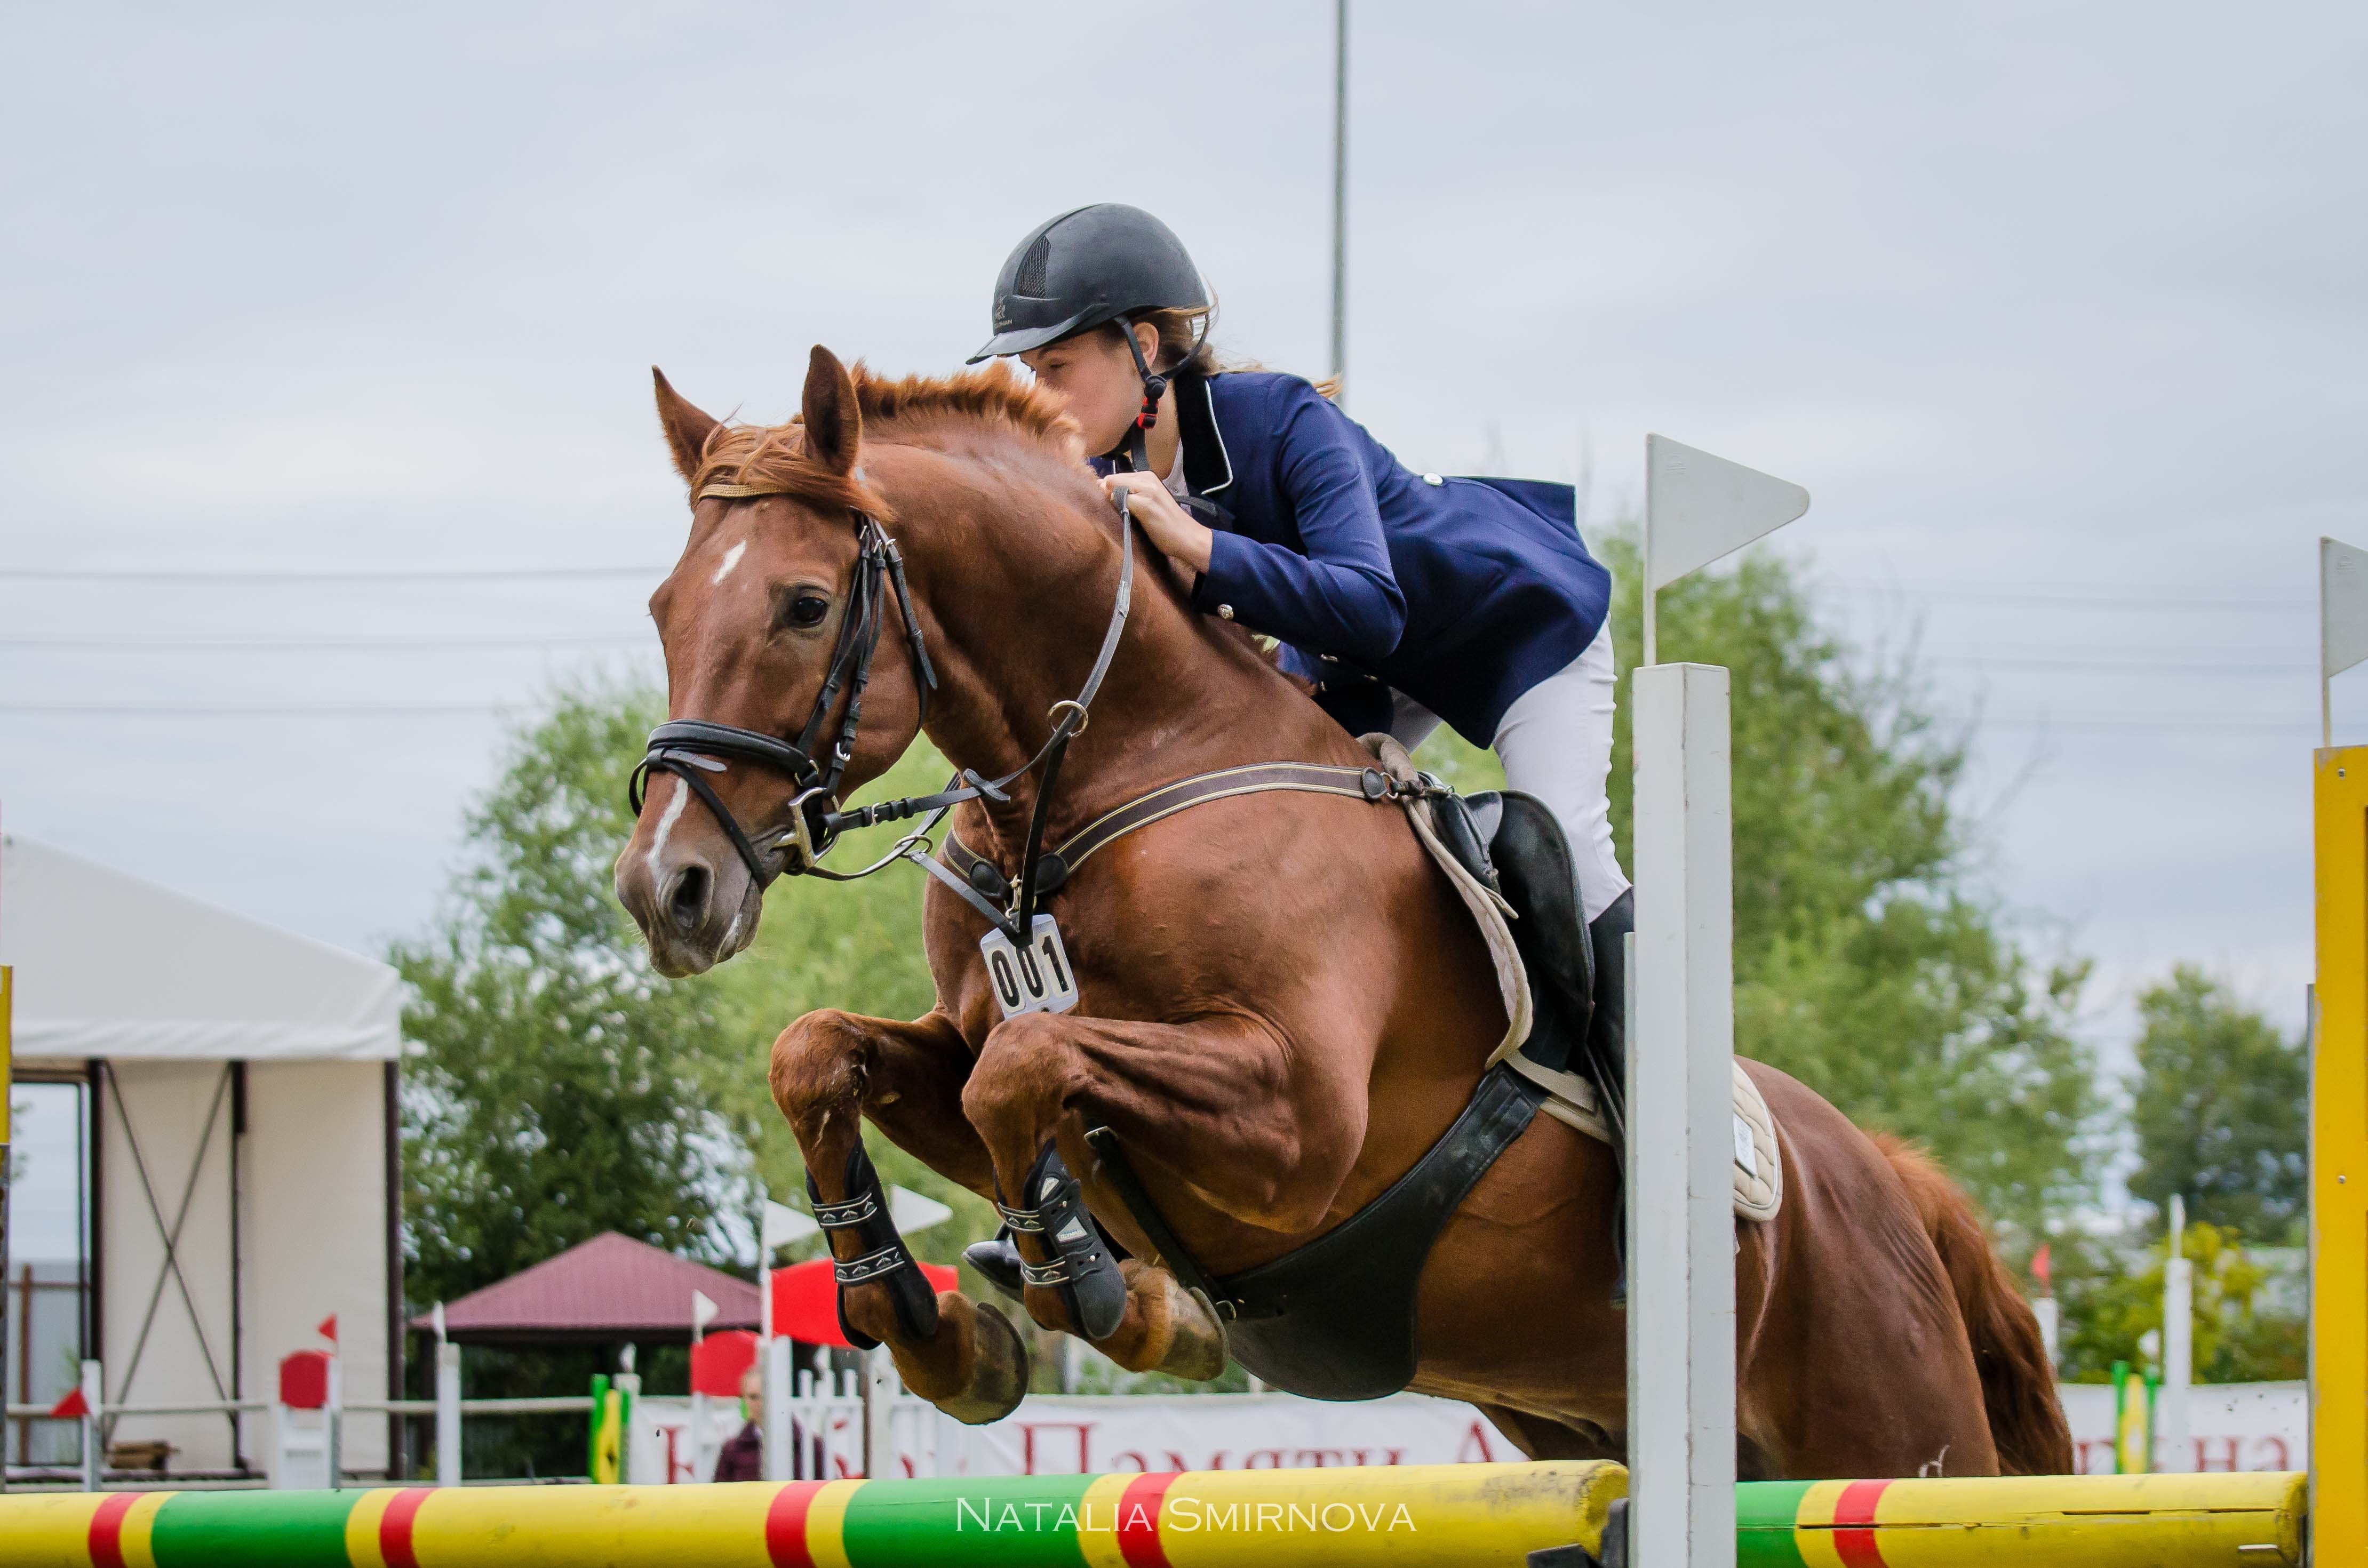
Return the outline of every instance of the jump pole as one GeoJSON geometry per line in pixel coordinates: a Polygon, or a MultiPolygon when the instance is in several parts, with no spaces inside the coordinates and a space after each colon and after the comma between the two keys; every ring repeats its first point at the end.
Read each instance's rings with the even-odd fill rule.
{"type": "Polygon", "coordinates": [[[1646,438],[1646,517],[1642,543],[1644,661],[1629,688],[1634,748],[1635,931],[1631,938],[1631,1027],[1627,1029],[1628,1454],[1634,1470],[1630,1561],[1654,1568],[1729,1568],[1736,1563],[1736,1304],[1733,1255],[1733,1048],[1731,741],[1728,671],[1713,665],[1657,664],[1657,591],[1803,515],[1810,501],[1804,489],[1653,434],[1646,438]]]}
{"type": "Polygon", "coordinates": [[[2310,1200],[2310,1454],[2314,1559],[2321,1566],[2368,1562],[2368,746],[2333,746],[2329,687],[2334,676],[2368,659],[2368,553],[2325,538],[2321,540],[2322,746],[2313,757],[2317,967],[2311,1012],[2310,1200]]]}
{"type": "MultiPolygon", "coordinates": [[[[20,1494],[0,1501],[0,1563],[8,1568],[1475,1568],[1521,1563],[1525,1552],[1564,1544],[1601,1551],[1626,1476],[1614,1463],[1553,1463],[700,1485],[415,1487],[361,1491],[20,1494]]],[[[1734,1488],[1731,1545],[1740,1568],[2287,1568],[2301,1562],[2305,1481],[2300,1472],[1754,1483],[1734,1488]]]]}

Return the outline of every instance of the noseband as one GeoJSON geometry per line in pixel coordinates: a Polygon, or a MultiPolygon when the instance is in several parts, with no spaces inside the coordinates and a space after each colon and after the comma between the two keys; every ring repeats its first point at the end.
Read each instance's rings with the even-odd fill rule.
{"type": "MultiPolygon", "coordinates": [[[[1082,732],[1129,615],[1133,568],[1132,520],[1123,492],[1120,495],[1121,565],[1112,614],[1092,670],[1077,697],[1053,705],[1052,734],[1035,755],[1013,771],[991,781],[965,768],[940,791],[844,811],[836,795],[853,755],[864,693],[884,622],[884,591],[893,586],[913,665],[923,718],[938,681],[910,597],[900,551],[873,517],[853,512],[859,549],[840,633],[814,707],[795,743],[763,732],[697,719],[671,720],[650,732],[647,753],[629,778],[628,804],[638,816],[652,773],[671,773],[704,803],[729,837],[760,891],[781,873],[853,881],[908,858],[939,876],[1008,933],[1030,930],[1036,869],[1050,799],[1069,739],[1082,732]],[[998,909],[949,873],[926,851],[927,836],[952,806],[973,799],[1008,800],[1004,787],[1042,766],[1044,775],[1036,801],[1016,911],[998,909]],[[794,786],[789,825],[768,834],[760,847],[701,774],[726,772],[733,760],[783,773],[794,786]],[[819,864],[844,829],[902,820],[927,812],[929,819],[871,865],[851,873],[827,870],[819,864]],[[847,704],[826,754],[817,758],[816,744],[843,689],[847,704]]],[[[740,500],[785,492],[733,483],[702,487],[696,499],[740,500]]]]}

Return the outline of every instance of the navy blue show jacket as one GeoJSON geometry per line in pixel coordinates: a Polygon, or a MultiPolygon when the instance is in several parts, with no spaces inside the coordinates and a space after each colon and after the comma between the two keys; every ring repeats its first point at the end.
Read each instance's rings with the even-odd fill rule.
{"type": "Polygon", "coordinates": [[[1178,377],[1175,386],[1184,474],[1199,517],[1215,528],[1211,563],[1193,589],[1195,608],[1213,614],[1227,606],[1236,620],[1283,643],[1285,666],[1318,684],[1317,700],[1353,733],[1388,728],[1390,687],[1406,693],[1477,744],[1489,744],[1507,708],[1521,694],[1571,663],[1592,642],[1608,614],[1610,573],[1588,553],[1577,530],[1573,488],[1542,482],[1418,475],[1298,376],[1260,372],[1178,377]]]}

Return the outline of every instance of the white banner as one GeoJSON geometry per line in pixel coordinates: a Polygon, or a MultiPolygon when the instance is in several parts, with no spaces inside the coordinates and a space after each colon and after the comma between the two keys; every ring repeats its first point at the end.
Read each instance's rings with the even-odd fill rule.
{"type": "MultiPolygon", "coordinates": [[[[985,1427],[962,1426],[907,1394],[894,1399],[891,1418],[899,1474],[905,1476],[1054,1474],[1519,1461],[1523,1457],[1473,1406],[1410,1393],[1366,1403],[1340,1403],[1268,1394],[1183,1396],[1029,1396],[1010,1417],[985,1427]]],[[[2305,1392],[2301,1382],[2196,1386],[2192,1394],[2190,1454],[2158,1456],[2158,1463],[2200,1471],[2300,1470],[2307,1465],[2305,1392]]],[[[737,1402],[710,1401],[704,1432],[694,1432],[688,1400],[646,1397],[635,1404],[632,1480],[650,1483],[704,1481],[712,1477],[717,1448],[741,1425],[737,1402]]],[[[798,1473],[836,1477],[860,1474],[862,1414],[860,1399],[850,1392],[798,1403],[799,1429],[806,1439],[798,1473]]],[[[2112,1465],[2113,1390],[2104,1384],[2060,1386],[2080,1472],[2108,1472],[2112,1465]]]]}

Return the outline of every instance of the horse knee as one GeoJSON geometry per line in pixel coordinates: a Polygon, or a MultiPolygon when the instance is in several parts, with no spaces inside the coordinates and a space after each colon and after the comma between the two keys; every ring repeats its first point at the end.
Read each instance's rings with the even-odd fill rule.
{"type": "Polygon", "coordinates": [[[780,1032],[771,1049],[768,1076],[774,1102],[792,1129],[802,1134],[818,1132],[836,1108],[860,1104],[862,1091],[861,1035],[849,1027],[852,1016],[832,1008],[803,1015],[780,1032]]]}
{"type": "Polygon", "coordinates": [[[999,1134],[1028,1141],[1030,1153],[1086,1085],[1084,1066],[1064,1023],[1054,1015],[1032,1012],[1006,1020],[990,1032],[962,1093],[963,1114],[993,1147],[999,1134]]]}

